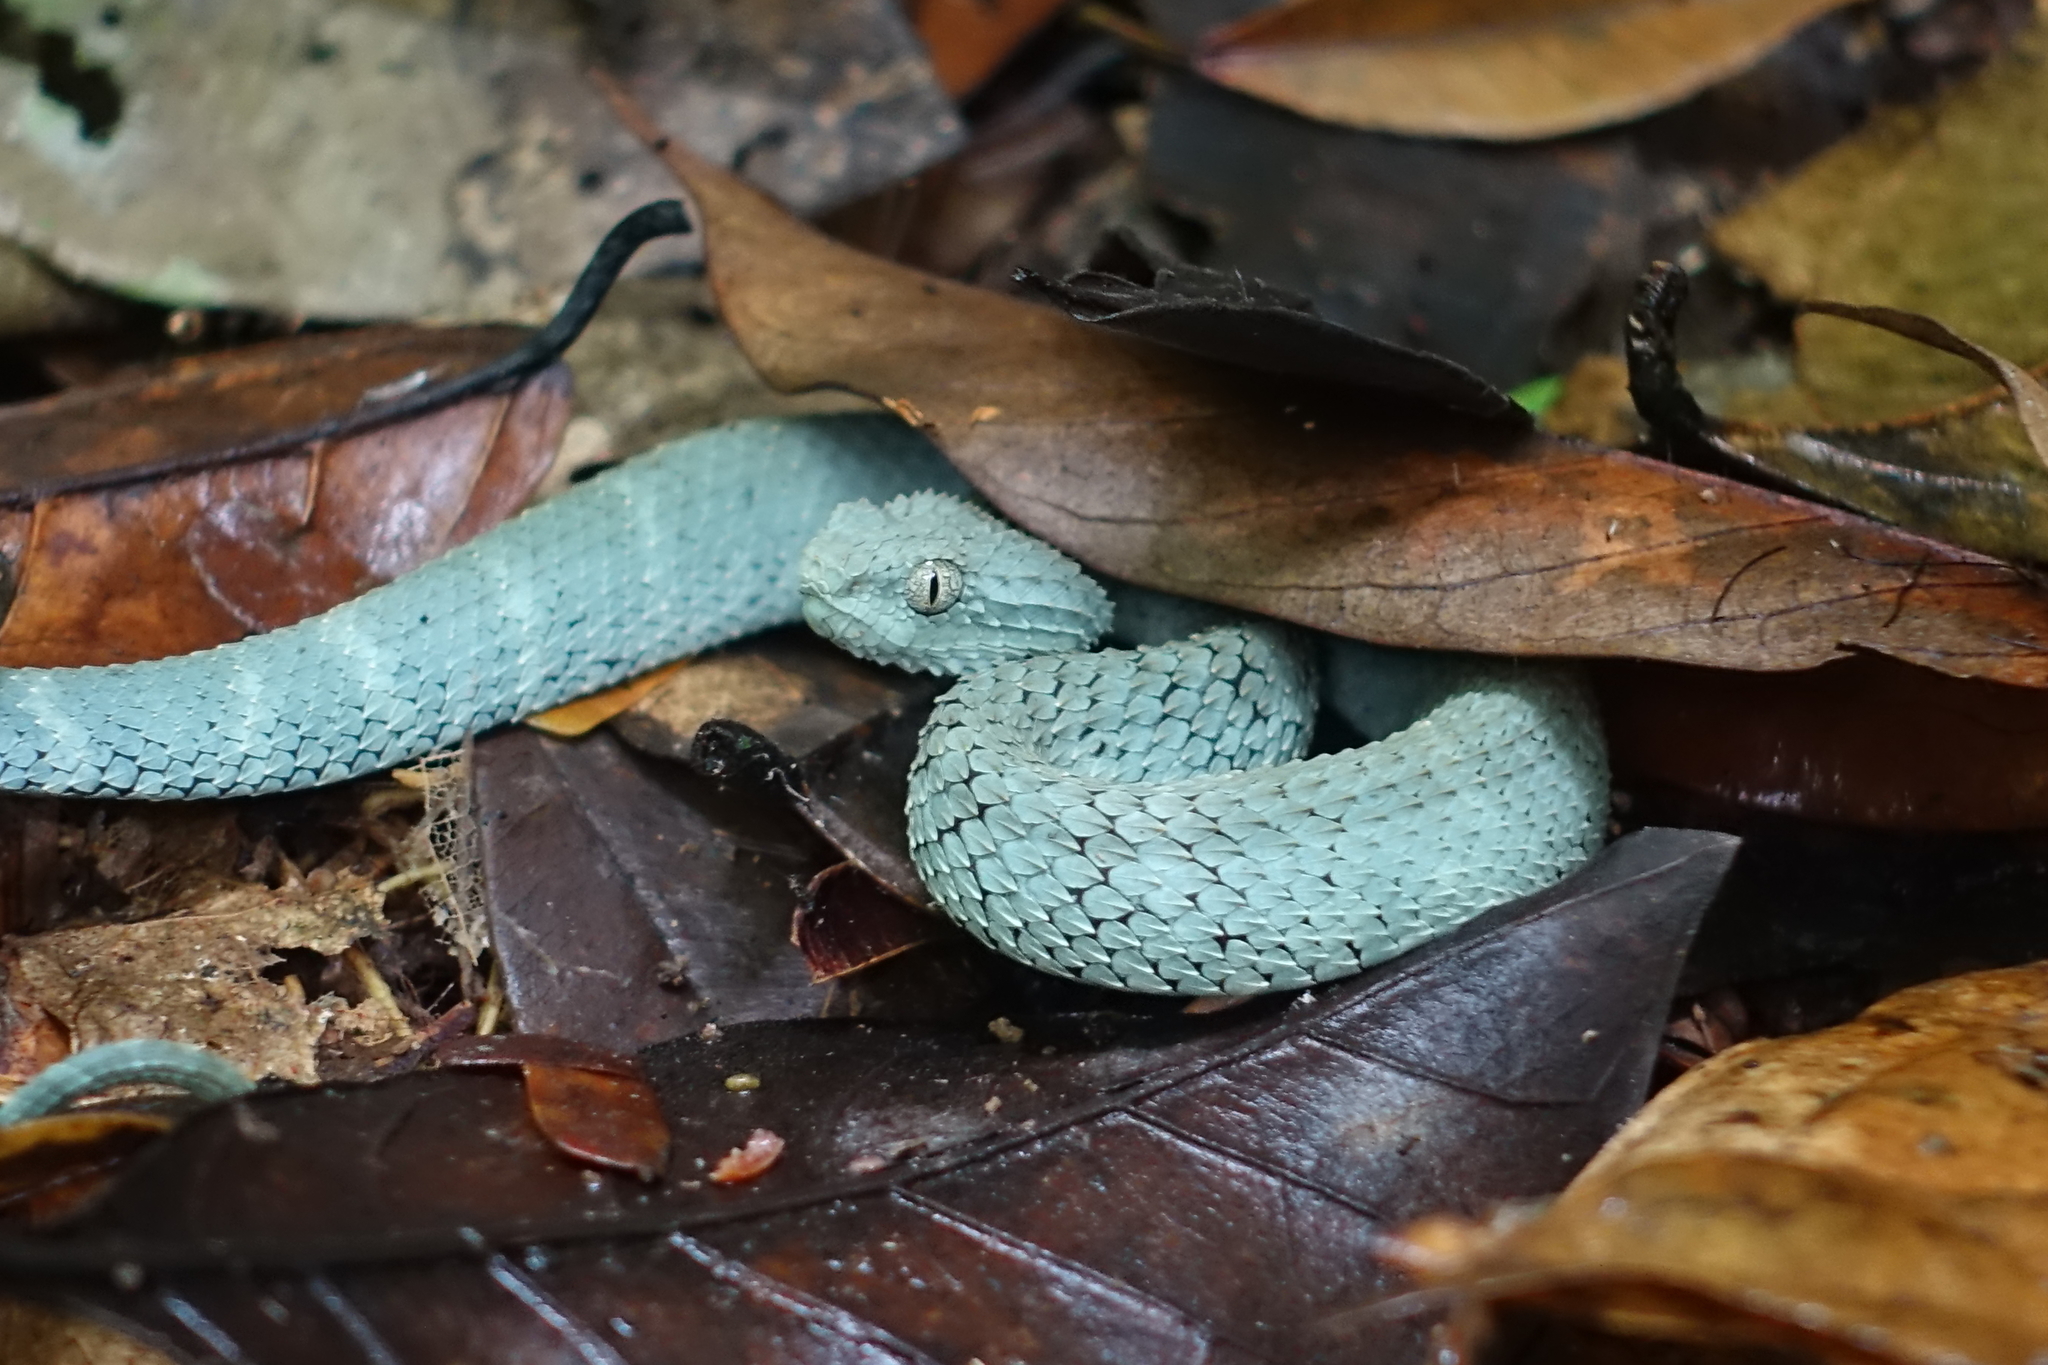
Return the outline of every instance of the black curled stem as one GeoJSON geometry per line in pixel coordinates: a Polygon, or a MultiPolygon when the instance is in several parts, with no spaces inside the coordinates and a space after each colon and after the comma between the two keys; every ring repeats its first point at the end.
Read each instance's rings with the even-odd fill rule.
{"type": "Polygon", "coordinates": [[[1690,286],[1685,270],[1669,262],[1655,262],[1639,279],[1625,326],[1625,352],[1630,394],[1637,411],[1666,455],[1686,464],[1715,463],[1726,456],[1713,436],[1711,422],[1680,379],[1675,344],[1675,325],[1690,286]]]}
{"type": "MultiPolygon", "coordinates": [[[[313,443],[340,440],[397,422],[405,421],[476,396],[510,391],[556,362],[587,326],[630,258],[650,240],[691,233],[693,227],[680,200],[660,200],[641,206],[613,226],[593,253],[558,312],[517,348],[489,363],[440,383],[425,383],[381,402],[366,402],[349,412],[293,429],[268,434],[229,448],[211,448],[198,458],[127,469],[91,483],[127,482],[196,467],[206,467],[275,455],[313,443]]],[[[68,480],[65,487],[91,486],[68,480]]]]}

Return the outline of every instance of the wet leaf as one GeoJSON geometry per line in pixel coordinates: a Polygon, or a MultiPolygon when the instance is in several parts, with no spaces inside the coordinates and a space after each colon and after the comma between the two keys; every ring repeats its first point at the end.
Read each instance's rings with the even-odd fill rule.
{"type": "Polygon", "coordinates": [[[779,800],[747,799],[679,766],[641,757],[601,730],[572,745],[515,729],[477,744],[475,778],[491,931],[519,1027],[625,1052],[697,1032],[706,1024],[851,1013],[867,1017],[943,1017],[981,999],[984,954],[953,935],[945,948],[910,953],[846,983],[818,985],[789,935],[801,888],[843,856],[779,800]]]}
{"type": "Polygon", "coordinates": [[[115,1111],[64,1113],[19,1122],[0,1128],[0,1217],[32,1226],[47,1225],[77,1214],[87,1202],[104,1190],[116,1171],[133,1155],[172,1127],[174,1121],[159,1114],[115,1111]]]}
{"type": "Polygon", "coordinates": [[[929,52],[938,81],[948,94],[958,97],[973,91],[1018,47],[1065,6],[1068,0],[915,0],[908,6],[915,29],[929,52]]]}
{"type": "Polygon", "coordinates": [[[2048,683],[2048,601],[2024,577],[1992,561],[1829,509],[1652,461],[1385,402],[1362,403],[1356,392],[1233,369],[864,256],[812,233],[730,178],[673,147],[667,153],[698,199],[723,312],[749,356],[779,388],[834,384],[914,408],[934,438],[1005,515],[1101,571],[1150,586],[1393,644],[1501,652],[1616,655],[1759,669],[1807,668],[1861,646],[1954,673],[2028,685],[2048,683]],[[784,287],[794,269],[810,287],[784,287]]]}
{"type": "MultiPolygon", "coordinates": [[[[1781,299],[1836,298],[1935,315],[1981,344],[2025,366],[2048,362],[2048,302],[2039,263],[2048,252],[2048,181],[2038,173],[2048,145],[2048,37],[2038,23],[1972,80],[1929,108],[1908,106],[1878,111],[1865,128],[1713,228],[1714,245],[1764,280],[1781,299]]],[[[1808,316],[1797,323],[1800,386],[1834,423],[1896,418],[1970,395],[1982,386],[1974,366],[1826,316],[1808,316]]]]}
{"type": "Polygon", "coordinates": [[[952,932],[946,921],[928,907],[915,906],[894,893],[858,865],[847,861],[821,871],[807,886],[793,919],[791,937],[806,961],[815,982],[840,978],[952,932]]]}
{"type": "Polygon", "coordinates": [[[753,0],[737,5],[714,0],[605,0],[592,9],[594,47],[612,71],[669,132],[742,174],[800,213],[816,213],[920,171],[959,147],[964,124],[932,71],[898,0],[753,0]]]}
{"type": "Polygon", "coordinates": [[[1882,1000],[1853,1022],[1809,1036],[1744,1043],[1704,1063],[1658,1095],[1539,1218],[1489,1232],[1445,1220],[1412,1230],[1406,1263],[1467,1294],[1474,1308],[1517,1303],[1639,1337],[1717,1344],[1770,1344],[1836,1361],[2028,1363],[2048,1336],[2048,1192],[2040,1173],[2048,1167],[2048,968],[2039,964],[1936,981],[1882,1000]]]}
{"type": "Polygon", "coordinates": [[[1594,670],[1617,783],[1626,790],[1650,781],[1746,807],[1817,821],[1904,830],[2016,830],[2048,828],[2048,699],[2038,690],[1949,677],[1875,656],[1857,655],[1808,671],[1780,674],[1742,674],[1645,662],[1608,662],[1594,670]]]}
{"type": "Polygon", "coordinates": [[[1524,412],[1510,397],[1462,367],[1433,354],[1369,337],[1316,316],[1310,300],[1231,272],[1135,259],[1123,263],[1131,277],[1094,269],[1057,282],[1022,270],[1018,281],[1083,321],[1225,363],[1296,379],[1314,379],[1435,403],[1514,426],[1525,425],[1524,412]]]}
{"type": "Polygon", "coordinates": [[[1901,311],[1811,300],[1802,309],[1857,322],[1966,359],[2004,386],[2003,399],[1985,398],[1916,418],[1835,430],[1711,420],[1679,383],[1671,335],[1686,292],[1686,276],[1674,266],[1660,263],[1645,275],[1628,325],[1629,388],[1643,419],[1663,442],[1684,458],[1751,469],[1776,483],[1921,533],[2014,561],[2048,561],[2048,455],[2048,388],[2020,367],[1954,333],[1935,319],[1901,311]]]}
{"type": "Polygon", "coordinates": [[[1410,0],[1366,5],[1354,0],[1295,0],[1260,11],[1211,35],[1194,58],[1198,71],[1227,86],[1325,121],[1410,135],[1514,141],[1553,137],[1630,119],[1672,105],[1746,68],[1807,22],[1841,5],[1841,0],[1542,0],[1410,0]]]}
{"type": "Polygon", "coordinates": [[[0,493],[34,506],[0,512],[0,550],[11,569],[14,594],[0,628],[0,667],[53,666],[127,661],[198,650],[323,611],[456,545],[519,510],[544,474],[567,416],[566,373],[550,369],[509,395],[474,398],[418,418],[317,447],[209,469],[230,452],[348,411],[393,383],[453,379],[505,354],[525,337],[508,329],[418,330],[392,328],[294,339],[175,363],[165,369],[0,410],[0,493]]]}
{"type": "Polygon", "coordinates": [[[227,1341],[250,1363],[471,1358],[590,1359],[599,1344],[639,1361],[1011,1359],[1148,1361],[1401,1359],[1418,1349],[1426,1322],[1383,1320],[1331,1334],[1323,1318],[1399,1285],[1364,1254],[1387,1222],[1553,1189],[1638,1101],[1684,940],[1732,851],[1724,837],[1663,830],[1621,841],[1580,878],[1321,994],[1198,1018],[1113,1014],[1025,1019],[1022,1045],[995,1041],[984,1027],[913,1031],[839,1022],[750,1024],[655,1049],[646,1059],[678,1135],[669,1180],[650,1188],[624,1178],[593,1178],[555,1156],[522,1120],[516,1087],[491,1076],[417,1075],[378,1087],[248,1100],[270,1138],[252,1138],[226,1115],[202,1116],[157,1145],[99,1209],[53,1238],[0,1234],[7,1280],[216,1351],[227,1341]],[[787,1144],[773,1168],[741,1185],[710,1184],[714,1160],[765,1128],[787,1144]],[[144,1271],[139,1292],[114,1288],[107,1269],[119,1261],[144,1271]]]}
{"type": "Polygon", "coordinates": [[[653,1181],[667,1167],[670,1139],[668,1125],[641,1066],[631,1058],[558,1037],[530,1033],[522,1036],[456,1039],[436,1052],[438,1065],[453,1069],[516,1069],[522,1074],[529,1118],[555,1149],[569,1159],[653,1181]]]}

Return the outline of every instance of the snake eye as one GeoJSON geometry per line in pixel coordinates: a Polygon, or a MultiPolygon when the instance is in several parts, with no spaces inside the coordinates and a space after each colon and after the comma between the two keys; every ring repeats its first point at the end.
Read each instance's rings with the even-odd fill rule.
{"type": "Polygon", "coordinates": [[[957,565],[945,560],[929,559],[918,564],[911,570],[905,590],[906,601],[910,608],[922,615],[937,615],[949,609],[960,599],[963,583],[961,571],[957,565]]]}

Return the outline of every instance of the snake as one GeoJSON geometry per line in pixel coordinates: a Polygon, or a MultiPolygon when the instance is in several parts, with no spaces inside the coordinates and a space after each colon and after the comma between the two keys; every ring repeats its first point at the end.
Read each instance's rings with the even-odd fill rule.
{"type": "Polygon", "coordinates": [[[1119,614],[1108,591],[1060,552],[990,514],[930,440],[893,416],[879,413],[746,421],[672,441],[587,480],[385,585],[289,627],[182,656],[115,666],[0,670],[0,789],[73,796],[184,799],[248,796],[327,784],[389,768],[675,660],[799,619],[848,650],[879,662],[960,678],[936,703],[912,765],[908,811],[912,859],[938,907],[984,944],[1034,968],[1098,986],[1164,995],[1242,995],[1311,986],[1395,957],[1495,906],[1553,885],[1591,857],[1605,837],[1609,784],[1600,727],[1586,688],[1568,666],[1330,642],[1262,618],[1212,619],[1183,637],[1098,649],[1119,614]],[[1354,744],[1311,755],[1320,694],[1354,744]]]}

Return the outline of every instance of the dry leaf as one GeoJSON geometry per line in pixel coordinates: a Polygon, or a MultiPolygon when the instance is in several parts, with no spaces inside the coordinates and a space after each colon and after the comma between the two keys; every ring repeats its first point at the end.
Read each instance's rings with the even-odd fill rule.
{"type": "Polygon", "coordinates": [[[916,31],[928,49],[938,81],[948,94],[957,97],[973,91],[1020,45],[1067,4],[1067,0],[913,0],[909,7],[916,31]]]}
{"type": "MultiPolygon", "coordinates": [[[[1714,227],[1713,243],[1787,300],[1829,297],[1933,314],[1992,350],[2029,367],[2048,360],[2048,205],[2048,86],[2048,34],[2038,25],[1972,80],[1930,108],[1911,106],[1880,110],[1862,131],[1816,158],[1795,176],[1714,227]]],[[[1798,322],[1798,377],[1832,421],[1845,423],[1894,417],[1963,397],[1982,387],[1975,367],[1863,328],[1812,315],[1798,322]]]]}
{"type": "Polygon", "coordinates": [[[1807,1352],[1829,1361],[2029,1365],[2048,1336],[2048,963],[1947,979],[1894,994],[1850,1023],[1812,1035],[1744,1043],[1705,1062],[1654,1098],[1541,1216],[1503,1219],[1490,1231],[1444,1219],[1411,1229],[1397,1259],[1438,1283],[1459,1287],[1473,1305],[1535,1307],[1627,1335],[1728,1345],[1761,1344],[1807,1352]]]}
{"type": "Polygon", "coordinates": [[[501,357],[524,337],[511,329],[381,329],[297,338],[203,357],[0,410],[0,495],[35,501],[32,510],[0,510],[0,547],[16,589],[0,627],[0,667],[47,667],[131,661],[199,650],[318,613],[422,563],[518,511],[545,473],[568,413],[567,374],[557,366],[505,395],[480,397],[338,442],[208,470],[209,458],[355,408],[368,393],[420,374],[450,380],[501,357]]]}
{"type": "Polygon", "coordinates": [[[1142,584],[1392,644],[1500,652],[1630,656],[1755,669],[1811,668],[1849,647],[1867,647],[1952,673],[2036,686],[2048,683],[2048,601],[2029,581],[1996,562],[1805,502],[1647,460],[1381,402],[1362,412],[1356,394],[1234,369],[1083,325],[1053,312],[870,258],[815,234],[730,177],[671,145],[667,156],[696,196],[723,313],[752,360],[778,388],[830,385],[914,402],[942,447],[1005,515],[1101,571],[1142,584]]]}
{"type": "Polygon", "coordinates": [[[1745,69],[1807,22],[1841,5],[1844,0],[1408,0],[1368,4],[1355,0],[1298,0],[1261,11],[1208,37],[1194,62],[1203,75],[1235,89],[1329,122],[1412,135],[1515,141],[1552,137],[1631,119],[1675,103],[1745,69]]]}
{"type": "Polygon", "coordinates": [[[411,1036],[402,1014],[372,1001],[351,1008],[332,995],[307,1002],[294,981],[280,985],[263,977],[279,949],[306,948],[330,957],[384,929],[380,896],[368,880],[344,874],[327,890],[275,890],[255,885],[226,888],[178,913],[135,923],[90,925],[17,938],[8,945],[8,972],[24,998],[66,1026],[77,1049],[127,1038],[169,1038],[213,1047],[252,1077],[275,1076],[307,1085],[319,1080],[314,1050],[329,1027],[339,1028],[363,1045],[375,1046],[411,1036]]]}

